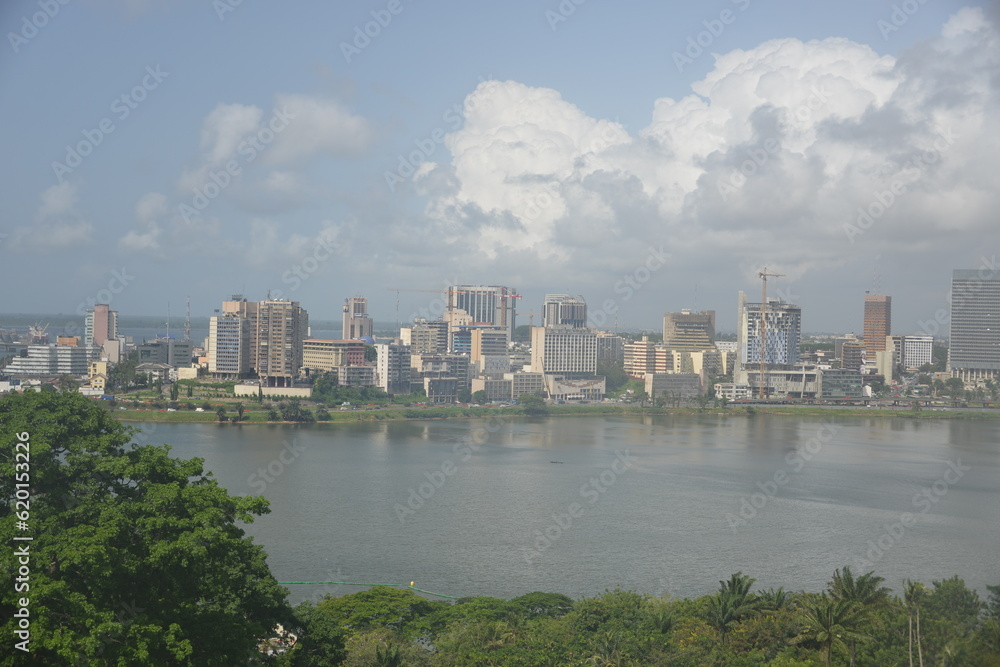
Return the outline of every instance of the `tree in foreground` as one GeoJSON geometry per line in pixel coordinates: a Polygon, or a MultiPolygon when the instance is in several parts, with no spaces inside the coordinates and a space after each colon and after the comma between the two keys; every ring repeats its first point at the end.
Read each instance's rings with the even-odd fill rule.
{"type": "MultiPolygon", "coordinates": [[[[14,486],[9,484],[0,514],[0,537],[9,545],[15,535],[30,536],[30,589],[16,594],[6,586],[0,606],[7,638],[13,637],[15,597],[29,597],[31,618],[30,659],[37,664],[84,665],[219,665],[252,664],[259,656],[258,641],[270,635],[276,624],[292,620],[285,592],[270,573],[262,547],[254,545],[237,523],[269,512],[267,499],[259,497],[233,497],[203,470],[203,459],[180,460],[169,457],[169,447],[130,444],[135,431],[117,422],[105,410],[78,394],[26,393],[0,398],[0,468],[5,479],[15,479],[15,440],[26,432],[30,447],[30,514],[27,531],[16,524],[14,486]]],[[[14,580],[14,560],[3,561],[7,579],[14,580]]],[[[18,657],[7,654],[0,664],[14,664],[18,657]]]]}
{"type": "Polygon", "coordinates": [[[799,613],[801,628],[799,634],[792,639],[792,643],[812,642],[820,646],[824,652],[826,666],[830,667],[832,653],[835,648],[848,653],[850,643],[867,640],[869,636],[860,631],[866,619],[866,612],[860,604],[846,599],[835,599],[824,593],[805,603],[799,613]]]}

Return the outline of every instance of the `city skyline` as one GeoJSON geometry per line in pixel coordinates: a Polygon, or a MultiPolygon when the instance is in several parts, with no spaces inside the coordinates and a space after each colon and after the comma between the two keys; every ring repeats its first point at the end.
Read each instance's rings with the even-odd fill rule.
{"type": "Polygon", "coordinates": [[[512,3],[471,8],[459,3],[331,6],[311,2],[298,7],[109,0],[61,4],[52,16],[35,22],[36,3],[4,6],[0,18],[10,51],[0,63],[3,97],[5,160],[0,257],[10,275],[31,275],[28,286],[6,294],[1,309],[11,313],[75,312],[77,304],[109,294],[117,311],[149,316],[192,297],[192,314],[207,316],[225,293],[274,294],[306,304],[319,320],[336,320],[344,298],[365,296],[374,321],[408,321],[434,300],[433,294],[392,294],[392,285],[431,290],[450,284],[517,285],[519,324],[550,294],[583,294],[595,326],[656,330],[664,312],[717,310],[719,331],[735,331],[733,293],[757,290],[756,273],[764,267],[787,276],[771,282],[772,292],[803,308],[803,331],[862,331],[859,296],[876,285],[893,297],[893,330],[912,334],[947,306],[952,269],[994,268],[1000,232],[991,220],[1000,198],[994,175],[1000,154],[997,5],[978,2],[917,3],[912,13],[859,1],[801,9],[795,3],[734,0],[715,7],[682,4],[512,3]],[[277,50],[259,48],[260,35],[296,35],[277,50]]]}

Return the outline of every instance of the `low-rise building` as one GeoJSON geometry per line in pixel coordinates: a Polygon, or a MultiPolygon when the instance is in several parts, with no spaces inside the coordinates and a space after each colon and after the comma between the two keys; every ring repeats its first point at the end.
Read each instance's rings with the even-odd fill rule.
{"type": "Polygon", "coordinates": [[[359,387],[372,387],[377,386],[377,369],[373,366],[366,366],[344,365],[333,369],[337,372],[338,386],[359,387]]]}
{"type": "Polygon", "coordinates": [[[476,378],[471,381],[471,389],[473,394],[479,391],[485,391],[487,400],[490,401],[510,401],[512,398],[512,380],[502,379],[476,378]]]}
{"type": "Polygon", "coordinates": [[[600,401],[604,397],[606,386],[604,377],[576,378],[558,374],[546,374],[544,378],[545,382],[545,390],[549,399],[559,401],[600,401]]]}
{"type": "Polygon", "coordinates": [[[459,379],[454,377],[425,377],[423,380],[423,388],[427,397],[428,403],[437,404],[448,404],[457,402],[457,396],[459,388],[459,379]]]}
{"type": "MultiPolygon", "coordinates": [[[[843,368],[823,371],[820,375],[820,397],[824,399],[857,399],[862,397],[862,375],[857,369],[843,368]]],[[[892,353],[889,349],[885,353],[892,353]]]]}
{"type": "Polygon", "coordinates": [[[511,393],[512,399],[516,399],[524,394],[529,394],[542,396],[545,390],[544,374],[537,372],[530,372],[520,371],[505,374],[503,379],[511,381],[511,393]]]}
{"type": "Polygon", "coordinates": [[[644,377],[645,384],[644,389],[649,398],[666,398],[670,397],[683,398],[691,398],[696,397],[704,393],[701,375],[696,373],[647,373],[644,377]]]}
{"type": "Polygon", "coordinates": [[[716,399],[725,399],[731,401],[746,400],[751,398],[750,386],[746,384],[729,383],[718,383],[714,385],[716,399]]]}

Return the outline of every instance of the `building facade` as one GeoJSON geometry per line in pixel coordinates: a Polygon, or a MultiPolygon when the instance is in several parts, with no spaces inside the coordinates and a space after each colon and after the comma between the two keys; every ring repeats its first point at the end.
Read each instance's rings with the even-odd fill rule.
{"type": "Polygon", "coordinates": [[[248,319],[235,313],[229,313],[211,317],[209,324],[209,348],[208,352],[209,374],[218,379],[234,380],[246,377],[250,372],[250,323],[248,319]]]}
{"type": "Polygon", "coordinates": [[[714,348],[715,338],[715,311],[711,310],[694,313],[687,309],[680,312],[666,313],[663,322],[663,345],[669,349],[691,352],[714,348]]]}
{"type": "Polygon", "coordinates": [[[411,370],[411,347],[400,344],[375,344],[377,356],[376,364],[377,372],[377,385],[388,394],[404,394],[410,392],[411,370]]]}
{"type": "Polygon", "coordinates": [[[471,319],[471,323],[484,324],[490,324],[507,331],[509,339],[513,340],[516,316],[516,302],[520,297],[514,288],[504,286],[456,285],[449,288],[449,295],[452,300],[451,307],[464,310],[471,319]]]}
{"type": "Polygon", "coordinates": [[[566,326],[576,328],[585,328],[587,324],[587,305],[585,299],[581,296],[575,296],[564,294],[546,294],[543,303],[543,326],[566,326]]]}
{"type": "Polygon", "coordinates": [[[968,383],[1000,377],[1000,277],[996,270],[967,270],[959,269],[953,271],[951,286],[951,309],[948,370],[968,383]]]}
{"type": "Polygon", "coordinates": [[[108,304],[95,304],[94,308],[86,311],[84,345],[88,346],[95,345],[101,346],[105,341],[117,338],[117,327],[118,315],[117,311],[111,311],[108,304]]]}
{"type": "Polygon", "coordinates": [[[891,335],[891,297],[884,295],[866,295],[864,303],[864,322],[863,337],[868,354],[872,354],[885,350],[886,337],[891,335]]]}
{"type": "Polygon", "coordinates": [[[367,312],[367,299],[363,297],[352,297],[345,300],[343,308],[342,327],[342,338],[346,340],[357,339],[365,337],[371,337],[373,332],[373,322],[367,312]]]}
{"type": "Polygon", "coordinates": [[[596,375],[597,345],[597,335],[593,330],[568,327],[532,327],[532,371],[548,374],[558,374],[577,378],[596,375]]]}

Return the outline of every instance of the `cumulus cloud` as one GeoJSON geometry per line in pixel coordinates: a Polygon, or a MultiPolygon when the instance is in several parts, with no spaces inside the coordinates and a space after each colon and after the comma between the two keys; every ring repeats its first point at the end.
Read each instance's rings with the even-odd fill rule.
{"type": "Polygon", "coordinates": [[[119,242],[119,249],[128,252],[156,251],[160,250],[160,238],[162,229],[160,222],[169,216],[166,196],[160,193],[153,192],[143,195],[137,203],[135,209],[135,216],[140,230],[130,230],[119,242]]]}
{"type": "Polygon", "coordinates": [[[471,247],[482,257],[545,260],[545,270],[592,266],[615,256],[626,266],[645,245],[665,242],[681,262],[704,264],[725,257],[750,276],[765,263],[792,277],[857,261],[862,247],[868,253],[891,249],[940,249],[960,242],[954,231],[984,234],[994,229],[998,197],[994,184],[1000,145],[997,67],[1000,63],[998,30],[981,9],[967,8],[953,16],[936,39],[896,59],[840,37],[810,42],[782,38],[717,56],[714,67],[683,99],[655,99],[649,124],[631,135],[617,122],[591,118],[556,91],[509,81],[482,82],[466,100],[464,126],[446,137],[451,163],[421,166],[420,186],[428,193],[428,226],[454,247],[471,247]]]}

